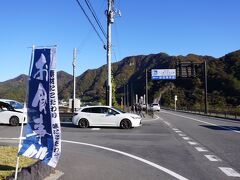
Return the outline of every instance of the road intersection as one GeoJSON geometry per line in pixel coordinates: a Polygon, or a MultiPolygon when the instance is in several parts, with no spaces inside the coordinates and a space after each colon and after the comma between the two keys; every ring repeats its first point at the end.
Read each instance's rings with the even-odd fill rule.
{"type": "MultiPolygon", "coordinates": [[[[180,113],[162,110],[154,119],[148,117],[144,119],[141,127],[125,130],[117,128],[96,128],[80,129],[68,123],[62,123],[62,156],[56,169],[63,173],[59,179],[151,179],[211,179],[227,179],[240,178],[239,153],[239,135],[240,127],[239,123],[232,121],[232,122],[180,113]]],[[[13,145],[19,135],[17,127],[4,126],[0,125],[0,145],[4,145],[8,144],[13,145]]]]}

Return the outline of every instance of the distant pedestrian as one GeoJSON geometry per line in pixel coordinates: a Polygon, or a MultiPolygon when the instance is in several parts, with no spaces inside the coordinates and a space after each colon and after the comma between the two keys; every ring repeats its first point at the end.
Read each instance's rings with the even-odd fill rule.
{"type": "Polygon", "coordinates": [[[136,112],[134,110],[134,105],[131,105],[131,113],[132,113],[136,112]]]}
{"type": "Polygon", "coordinates": [[[138,104],[138,113],[143,119],[145,117],[142,111],[142,105],[140,104],[138,104]]]}
{"type": "Polygon", "coordinates": [[[154,110],[152,109],[150,110],[151,114],[151,117],[154,118],[154,110]]]}
{"type": "Polygon", "coordinates": [[[138,105],[136,104],[134,104],[134,110],[138,115],[138,105]]]}

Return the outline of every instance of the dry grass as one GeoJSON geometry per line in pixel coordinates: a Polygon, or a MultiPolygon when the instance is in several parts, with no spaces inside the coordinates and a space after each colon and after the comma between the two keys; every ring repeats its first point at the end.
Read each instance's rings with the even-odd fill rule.
{"type": "MultiPolygon", "coordinates": [[[[18,149],[15,147],[4,146],[0,146],[0,180],[6,179],[6,177],[11,175],[15,172],[17,157],[17,153],[18,149]]],[[[27,167],[31,165],[32,164],[34,164],[37,160],[24,157],[20,157],[20,160],[19,169],[22,169],[23,167],[27,167]]]]}

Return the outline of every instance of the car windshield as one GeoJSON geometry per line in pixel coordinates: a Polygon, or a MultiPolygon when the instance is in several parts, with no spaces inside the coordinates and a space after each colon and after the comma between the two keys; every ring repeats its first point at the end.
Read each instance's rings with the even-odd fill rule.
{"type": "Polygon", "coordinates": [[[118,108],[114,107],[111,108],[117,111],[122,113],[126,113],[126,112],[118,108]]]}
{"type": "Polygon", "coordinates": [[[24,108],[23,104],[20,103],[15,101],[11,101],[8,103],[16,109],[23,109],[24,108]]]}

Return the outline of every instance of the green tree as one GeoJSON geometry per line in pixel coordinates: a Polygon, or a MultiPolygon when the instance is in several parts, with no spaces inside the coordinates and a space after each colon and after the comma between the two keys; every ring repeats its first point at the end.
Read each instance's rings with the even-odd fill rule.
{"type": "Polygon", "coordinates": [[[117,100],[116,97],[116,85],[115,80],[112,74],[111,82],[112,80],[111,84],[112,82],[112,105],[114,106],[118,106],[117,100]]]}

